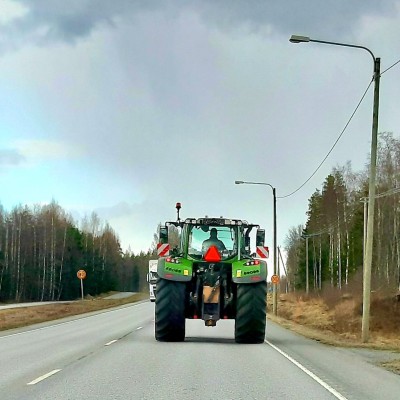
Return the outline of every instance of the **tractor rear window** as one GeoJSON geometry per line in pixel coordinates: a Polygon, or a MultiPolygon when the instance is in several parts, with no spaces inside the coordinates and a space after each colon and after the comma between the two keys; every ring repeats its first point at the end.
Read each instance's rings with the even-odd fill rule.
{"type": "Polygon", "coordinates": [[[204,225],[202,226],[193,226],[189,235],[189,242],[188,255],[196,259],[202,259],[210,246],[216,246],[223,260],[229,259],[237,254],[237,247],[236,245],[237,237],[236,233],[237,227],[221,226],[214,226],[204,225]]]}

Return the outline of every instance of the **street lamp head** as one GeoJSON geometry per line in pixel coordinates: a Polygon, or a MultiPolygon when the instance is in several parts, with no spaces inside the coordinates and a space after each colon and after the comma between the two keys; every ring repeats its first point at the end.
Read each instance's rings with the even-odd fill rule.
{"type": "Polygon", "coordinates": [[[237,180],[236,179],[235,184],[244,184],[244,181],[241,181],[237,180]]]}
{"type": "Polygon", "coordinates": [[[292,35],[289,40],[292,43],[297,43],[310,42],[311,39],[310,38],[306,36],[292,35]]]}

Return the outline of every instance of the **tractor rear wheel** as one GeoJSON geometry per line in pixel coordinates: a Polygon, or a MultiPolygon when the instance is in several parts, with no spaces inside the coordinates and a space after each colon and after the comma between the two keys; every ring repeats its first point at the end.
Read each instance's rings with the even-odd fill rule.
{"type": "Polygon", "coordinates": [[[185,298],[186,288],[185,283],[161,279],[157,282],[157,293],[155,305],[155,337],[157,341],[176,342],[185,340],[185,298]]]}
{"type": "Polygon", "coordinates": [[[265,281],[253,284],[237,284],[237,291],[236,313],[235,326],[235,341],[238,343],[263,343],[265,338],[266,316],[266,301],[267,285],[265,281]]]}

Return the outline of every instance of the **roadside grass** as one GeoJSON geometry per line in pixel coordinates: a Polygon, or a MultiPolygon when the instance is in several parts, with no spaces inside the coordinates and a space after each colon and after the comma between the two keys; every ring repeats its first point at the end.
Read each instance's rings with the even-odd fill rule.
{"type": "MultiPolygon", "coordinates": [[[[361,336],[362,302],[361,294],[342,293],[337,290],[329,290],[316,295],[307,295],[303,293],[296,293],[280,294],[278,302],[278,315],[274,316],[271,312],[267,313],[269,319],[287,328],[304,336],[322,343],[335,346],[381,350],[388,350],[396,353],[400,353],[400,304],[395,295],[382,292],[374,292],[371,301],[370,340],[366,343],[362,343],[361,336]]],[[[396,373],[400,374],[400,355],[398,359],[383,362],[379,365],[396,373]]],[[[268,310],[272,310],[272,295],[267,296],[268,310]]]]}
{"type": "Polygon", "coordinates": [[[108,293],[100,296],[74,302],[34,306],[30,307],[22,307],[0,310],[0,331],[18,328],[34,324],[56,320],[62,318],[91,312],[103,310],[148,299],[148,293],[137,293],[125,298],[119,299],[104,299],[114,293],[108,293]]]}
{"type": "Polygon", "coordinates": [[[398,360],[394,360],[380,363],[381,366],[391,371],[400,375],[400,359],[396,359],[398,360]]]}

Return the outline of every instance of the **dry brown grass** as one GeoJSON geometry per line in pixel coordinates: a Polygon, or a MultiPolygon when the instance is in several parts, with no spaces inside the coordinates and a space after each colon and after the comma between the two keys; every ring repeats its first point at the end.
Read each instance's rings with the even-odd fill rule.
{"type": "Polygon", "coordinates": [[[380,363],[381,366],[395,373],[400,374],[400,359],[396,360],[394,360],[380,363]]]}
{"type": "MultiPolygon", "coordinates": [[[[269,314],[269,318],[289,328],[306,336],[328,344],[346,346],[367,347],[371,348],[392,350],[400,352],[400,339],[399,335],[400,317],[400,305],[393,296],[389,297],[375,292],[371,302],[370,338],[369,343],[361,344],[361,297],[352,295],[348,293],[342,294],[336,289],[336,293],[329,292],[326,299],[322,293],[318,296],[310,296],[300,293],[280,294],[278,308],[278,318],[269,314]]],[[[268,295],[269,310],[272,310],[272,298],[268,295]]]]}
{"type": "Polygon", "coordinates": [[[45,322],[67,317],[110,308],[140,301],[148,298],[148,293],[138,293],[122,299],[105,299],[101,296],[97,298],[87,299],[82,301],[27,307],[23,307],[0,310],[0,331],[22,327],[37,323],[45,322]]]}

